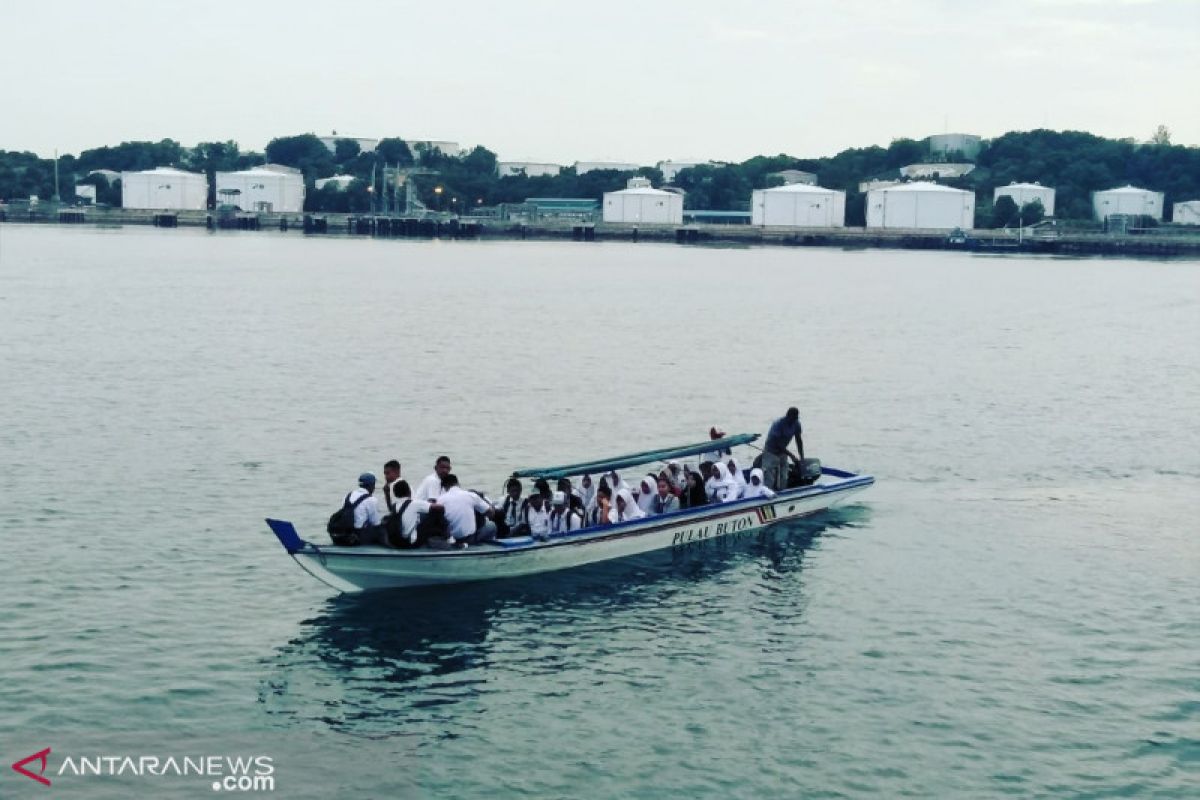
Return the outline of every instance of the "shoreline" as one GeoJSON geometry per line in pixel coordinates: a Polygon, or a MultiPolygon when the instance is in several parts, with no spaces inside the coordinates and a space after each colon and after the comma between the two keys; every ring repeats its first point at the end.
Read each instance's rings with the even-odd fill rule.
{"type": "Polygon", "coordinates": [[[768,228],[746,225],[690,224],[647,225],[561,221],[527,223],[471,218],[428,217],[424,218],[357,214],[288,214],[254,213],[218,214],[207,211],[167,211],[81,208],[75,207],[18,209],[0,208],[0,222],[59,225],[193,227],[221,230],[294,232],[312,236],[368,236],[378,238],[468,239],[653,242],[692,245],[718,245],[939,250],[1091,256],[1173,256],[1200,259],[1200,228],[1180,231],[1165,227],[1142,233],[1062,232],[1026,235],[1021,242],[1013,231],[982,229],[967,230],[965,238],[951,238],[948,231],[862,228],[768,228]]]}

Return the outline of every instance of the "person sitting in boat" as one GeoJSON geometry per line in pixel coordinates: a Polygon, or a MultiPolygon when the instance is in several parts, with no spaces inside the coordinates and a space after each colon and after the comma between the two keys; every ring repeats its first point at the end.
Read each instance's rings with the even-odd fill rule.
{"type": "Polygon", "coordinates": [[[677,461],[672,460],[667,462],[665,467],[659,474],[659,478],[666,477],[671,488],[672,493],[677,497],[681,496],[686,484],[686,474],[677,461]]]}
{"type": "Polygon", "coordinates": [[[767,498],[774,497],[776,493],[766,486],[763,478],[764,474],[762,469],[758,468],[751,469],[750,479],[745,488],[742,497],[745,498],[767,498]]]}
{"type": "Polygon", "coordinates": [[[655,515],[660,515],[674,512],[679,510],[679,500],[671,490],[671,486],[667,477],[660,477],[657,482],[655,494],[652,499],[648,513],[655,515]]]}
{"type": "Polygon", "coordinates": [[[539,540],[548,539],[550,528],[549,510],[544,501],[544,496],[538,492],[530,495],[522,515],[524,523],[527,527],[529,535],[539,540]]]}
{"type": "Polygon", "coordinates": [[[550,532],[556,534],[562,534],[581,529],[584,521],[581,513],[577,511],[574,503],[578,503],[578,498],[561,491],[556,491],[553,496],[552,503],[552,509],[550,513],[550,532]]]}
{"type": "Polygon", "coordinates": [[[706,505],[708,501],[704,479],[700,472],[688,471],[686,477],[686,488],[680,499],[682,508],[695,508],[706,505]]]}
{"type": "Polygon", "coordinates": [[[418,547],[424,544],[417,533],[422,516],[430,512],[431,507],[429,502],[412,498],[410,485],[402,479],[396,481],[392,488],[390,506],[390,515],[385,522],[387,533],[387,541],[393,548],[404,549],[418,547]]]}
{"type": "Polygon", "coordinates": [[[729,474],[737,486],[739,497],[743,496],[746,486],[746,480],[739,463],[733,456],[730,456],[726,463],[729,474]]]}
{"type": "Polygon", "coordinates": [[[738,499],[738,491],[736,483],[729,475],[727,467],[722,463],[717,463],[712,466],[712,476],[706,483],[706,490],[709,503],[731,502],[738,499]]]}
{"type": "Polygon", "coordinates": [[[590,507],[594,501],[595,493],[595,485],[590,475],[584,474],[580,480],[580,485],[577,494],[581,501],[585,509],[590,507]]]}
{"type": "Polygon", "coordinates": [[[521,496],[523,489],[521,481],[516,478],[510,478],[506,483],[506,495],[497,515],[498,536],[502,538],[524,534],[522,518],[521,514],[524,504],[521,496]]]}
{"type": "Polygon", "coordinates": [[[450,547],[465,547],[480,541],[477,534],[476,511],[490,518],[495,512],[491,505],[478,495],[460,488],[457,477],[452,473],[447,473],[442,480],[443,491],[435,503],[431,504],[431,509],[441,509],[444,514],[447,528],[447,542],[450,547]]]}
{"type": "Polygon", "coordinates": [[[651,475],[646,475],[641,480],[637,487],[636,500],[638,506],[643,512],[648,513],[650,508],[653,503],[657,490],[658,477],[651,475]]]}
{"type": "Polygon", "coordinates": [[[376,476],[371,473],[364,473],[359,476],[358,487],[351,491],[347,497],[347,502],[353,506],[353,526],[359,544],[366,545],[384,543],[384,534],[380,510],[374,494],[376,486],[376,476]]]}
{"type": "Polygon", "coordinates": [[[608,522],[614,524],[636,520],[644,518],[646,514],[638,505],[631,492],[627,487],[618,491],[613,506],[609,511],[608,522]]]}
{"type": "Polygon", "coordinates": [[[594,505],[588,512],[588,518],[589,525],[593,526],[605,524],[611,508],[612,500],[612,493],[606,482],[605,478],[600,478],[600,484],[597,490],[594,505]]]}
{"type": "Polygon", "coordinates": [[[418,487],[414,496],[415,498],[429,502],[436,500],[444,491],[443,479],[451,473],[451,459],[444,455],[438,458],[435,463],[434,472],[424,478],[418,487]]]}
{"type": "Polygon", "coordinates": [[[401,466],[398,460],[393,459],[386,462],[383,467],[384,484],[383,491],[385,508],[391,509],[394,494],[395,484],[401,479],[401,466]]]}
{"type": "Polygon", "coordinates": [[[609,487],[614,496],[622,489],[628,489],[630,488],[615,470],[609,472],[607,476],[609,487]]]}
{"type": "Polygon", "coordinates": [[[588,526],[586,509],[582,499],[578,496],[569,496],[568,501],[570,512],[577,515],[580,529],[588,526]]]}
{"type": "MultiPolygon", "coordinates": [[[[542,499],[542,506],[548,513],[551,503],[553,493],[548,482],[544,479],[540,478],[534,482],[535,493],[541,495],[542,499]]],[[[533,495],[529,497],[532,499],[533,495]]]]}
{"type": "Polygon", "coordinates": [[[762,466],[764,473],[764,481],[768,487],[777,492],[788,488],[789,470],[789,459],[801,462],[804,458],[804,451],[799,413],[797,407],[790,407],[784,416],[774,421],[769,428],[764,445],[762,466]],[[799,454],[798,458],[787,449],[793,438],[799,454]]]}

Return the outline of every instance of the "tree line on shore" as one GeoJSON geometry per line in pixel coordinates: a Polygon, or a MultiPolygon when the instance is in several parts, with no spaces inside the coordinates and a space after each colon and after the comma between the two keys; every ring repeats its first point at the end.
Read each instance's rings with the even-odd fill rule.
{"type": "MultiPolygon", "coordinates": [[[[211,205],[215,172],[239,170],[270,162],[301,169],[306,179],[306,212],[354,212],[403,207],[403,191],[384,179],[390,170],[420,170],[408,176],[420,200],[433,209],[466,213],[474,207],[521,202],[530,197],[600,198],[604,192],[622,189],[633,174],[644,175],[660,186],[663,176],[655,167],[644,167],[633,172],[594,170],[581,175],[569,166],[556,176],[498,176],[496,154],[481,145],[454,156],[394,137],[382,139],[374,152],[362,152],[356,140],[337,139],[333,152],[314,134],[274,138],[262,153],[241,151],[236,141],[207,142],[188,148],[171,139],[101,147],[58,157],[59,195],[64,201],[74,200],[76,183],[97,186],[97,203],[120,206],[120,180],[112,182],[95,170],[129,171],[169,166],[208,174],[211,205]],[[354,178],[344,189],[330,184],[317,190],[315,180],[344,174],[354,178]]],[[[1084,132],[1040,130],[1007,133],[983,144],[968,175],[938,181],[977,194],[976,227],[999,227],[1016,221],[1019,209],[1005,198],[993,205],[993,189],[1014,182],[1037,182],[1056,189],[1056,217],[1081,221],[1092,218],[1091,193],[1128,184],[1165,193],[1165,211],[1178,201],[1200,199],[1200,148],[1172,145],[1163,127],[1150,143],[1108,139],[1084,132]]],[[[865,225],[865,201],[858,184],[865,180],[896,178],[901,166],[930,161],[929,150],[923,141],[899,138],[886,147],[850,148],[830,157],[756,156],[738,164],[701,165],[680,171],[673,184],[686,192],[687,209],[748,211],[752,191],[780,184],[777,172],[792,168],[817,174],[821,186],[846,191],[847,226],[865,225]]],[[[0,199],[53,198],[55,161],[28,152],[0,151],[0,199]]],[[[1021,221],[1028,223],[1039,211],[1028,207],[1021,221]]]]}

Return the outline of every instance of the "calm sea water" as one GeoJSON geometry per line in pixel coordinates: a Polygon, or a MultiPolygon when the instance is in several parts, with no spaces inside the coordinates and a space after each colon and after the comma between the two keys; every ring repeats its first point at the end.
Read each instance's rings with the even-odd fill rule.
{"type": "MultiPolygon", "coordinates": [[[[989,258],[962,254],[802,249],[691,249],[658,245],[409,242],[0,225],[0,752],[4,765],[49,746],[55,797],[212,797],[208,779],[58,776],[64,756],[262,754],[273,757],[278,797],[1196,797],[1200,777],[1200,270],[1195,262],[989,258]],[[715,423],[728,431],[761,430],[793,402],[801,408],[811,454],[879,478],[860,505],[710,550],[496,585],[338,598],[288,560],[260,520],[278,514],[314,535],[359,472],[397,456],[416,480],[445,452],[467,484],[494,490],[509,469],[698,439],[715,423]]],[[[50,796],[50,792],[5,767],[0,796],[50,796]]]]}

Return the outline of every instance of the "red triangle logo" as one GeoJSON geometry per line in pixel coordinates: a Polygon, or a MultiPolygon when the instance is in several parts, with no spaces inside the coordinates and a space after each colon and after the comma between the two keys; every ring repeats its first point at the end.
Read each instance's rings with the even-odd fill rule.
{"type": "Polygon", "coordinates": [[[12,769],[23,775],[47,786],[51,786],[51,781],[43,776],[48,766],[48,756],[52,749],[48,747],[13,764],[12,769]],[[40,761],[40,768],[36,774],[24,768],[25,766],[35,761],[40,761]]]}

